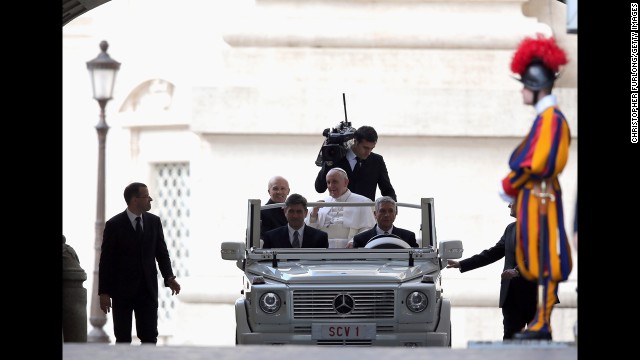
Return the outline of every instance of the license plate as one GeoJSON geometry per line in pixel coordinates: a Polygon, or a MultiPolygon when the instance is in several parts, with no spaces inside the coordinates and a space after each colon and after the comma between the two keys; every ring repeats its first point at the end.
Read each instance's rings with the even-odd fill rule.
{"type": "Polygon", "coordinates": [[[334,339],[347,340],[352,340],[356,339],[361,340],[371,340],[375,338],[376,330],[376,325],[371,323],[357,324],[347,324],[338,323],[334,324],[312,324],[312,340],[330,340],[334,339]]]}

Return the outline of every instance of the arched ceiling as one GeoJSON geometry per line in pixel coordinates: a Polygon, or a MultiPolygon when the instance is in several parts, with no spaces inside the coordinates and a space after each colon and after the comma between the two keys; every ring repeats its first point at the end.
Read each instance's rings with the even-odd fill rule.
{"type": "Polygon", "coordinates": [[[62,4],[63,8],[62,13],[62,23],[63,27],[68,23],[77,17],[96,7],[112,0],[62,0],[62,4]]]}
{"type": "MultiPolygon", "coordinates": [[[[69,22],[90,10],[112,0],[62,0],[63,11],[62,14],[62,25],[65,26],[69,22]]],[[[566,0],[556,0],[558,1],[566,4],[566,0]]]]}

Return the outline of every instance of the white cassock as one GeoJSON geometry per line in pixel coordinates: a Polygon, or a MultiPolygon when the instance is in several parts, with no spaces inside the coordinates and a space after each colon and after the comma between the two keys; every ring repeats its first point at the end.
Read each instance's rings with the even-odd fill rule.
{"type": "MultiPolygon", "coordinates": [[[[364,206],[360,207],[321,207],[318,211],[318,218],[316,222],[311,223],[311,210],[304,221],[307,225],[324,231],[328,233],[330,248],[339,247],[345,247],[348,241],[352,239],[354,235],[371,228],[377,223],[373,213],[373,203],[371,207],[364,206]]],[[[371,202],[370,199],[347,190],[345,193],[336,199],[330,196],[324,198],[325,202],[329,203],[336,202],[371,202]]]]}

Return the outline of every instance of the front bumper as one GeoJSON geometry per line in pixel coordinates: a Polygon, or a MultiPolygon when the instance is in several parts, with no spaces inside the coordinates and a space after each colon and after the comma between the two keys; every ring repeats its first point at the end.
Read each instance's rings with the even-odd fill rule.
{"type": "Polygon", "coordinates": [[[250,327],[246,313],[244,299],[238,299],[235,304],[236,320],[236,345],[307,345],[330,346],[394,346],[417,347],[451,347],[451,334],[450,303],[447,299],[443,299],[438,316],[439,321],[435,331],[425,332],[409,332],[377,333],[373,339],[367,340],[313,340],[311,334],[299,334],[287,332],[254,332],[250,327]]]}

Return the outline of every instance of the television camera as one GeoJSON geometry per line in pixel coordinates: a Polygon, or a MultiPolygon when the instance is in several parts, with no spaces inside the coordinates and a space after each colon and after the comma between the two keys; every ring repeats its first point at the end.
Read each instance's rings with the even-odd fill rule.
{"type": "Polygon", "coordinates": [[[351,122],[347,121],[346,104],[345,95],[343,92],[343,100],[345,116],[345,120],[340,122],[335,128],[326,128],[322,134],[325,138],[315,162],[316,166],[322,166],[325,162],[331,165],[335,162],[343,158],[346,154],[353,141],[356,129],[351,126],[351,122]]]}

